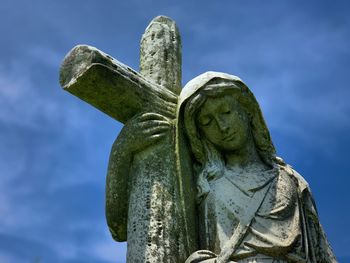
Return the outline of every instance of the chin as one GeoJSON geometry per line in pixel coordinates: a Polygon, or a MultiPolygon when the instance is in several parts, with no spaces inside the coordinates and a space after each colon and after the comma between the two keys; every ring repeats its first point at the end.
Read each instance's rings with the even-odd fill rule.
{"type": "Polygon", "coordinates": [[[245,145],[245,141],[243,140],[235,140],[234,142],[230,141],[232,142],[227,142],[222,145],[222,149],[229,152],[235,152],[239,151],[243,149],[245,145]]]}
{"type": "Polygon", "coordinates": [[[229,153],[231,153],[238,152],[244,148],[240,146],[225,145],[219,148],[224,152],[229,153]]]}

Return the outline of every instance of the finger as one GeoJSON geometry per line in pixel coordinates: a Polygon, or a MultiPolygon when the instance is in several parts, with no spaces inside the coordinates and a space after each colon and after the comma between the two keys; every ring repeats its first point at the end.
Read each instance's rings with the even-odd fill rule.
{"type": "Polygon", "coordinates": [[[147,135],[151,135],[159,133],[165,132],[169,130],[169,126],[159,126],[155,127],[152,127],[148,129],[144,130],[144,133],[147,137],[147,135]]]}
{"type": "Polygon", "coordinates": [[[211,257],[216,257],[216,254],[210,251],[206,250],[200,250],[196,252],[200,255],[207,255],[211,257]]]}
{"type": "Polygon", "coordinates": [[[193,257],[194,261],[192,262],[202,262],[202,261],[215,258],[216,256],[215,254],[209,253],[205,251],[198,251],[196,252],[190,256],[193,257]]]}
{"type": "Polygon", "coordinates": [[[158,113],[151,112],[149,113],[145,113],[140,116],[140,120],[142,121],[147,120],[161,120],[168,121],[169,123],[169,119],[166,117],[158,113]]]}
{"type": "Polygon", "coordinates": [[[155,141],[165,137],[166,133],[157,133],[159,134],[155,134],[148,137],[150,140],[155,141]]]}
{"type": "Polygon", "coordinates": [[[167,127],[169,130],[171,126],[172,125],[165,121],[147,121],[139,123],[138,124],[135,128],[140,130],[141,133],[144,129],[145,130],[156,127],[167,127]]]}
{"type": "Polygon", "coordinates": [[[146,129],[148,128],[161,126],[165,126],[170,127],[171,124],[169,122],[161,120],[146,120],[148,121],[144,121],[139,123],[141,129],[142,128],[146,129]]]}
{"type": "Polygon", "coordinates": [[[154,102],[154,105],[158,112],[165,116],[169,117],[170,119],[174,119],[176,114],[176,107],[174,107],[164,102],[154,102]]]}

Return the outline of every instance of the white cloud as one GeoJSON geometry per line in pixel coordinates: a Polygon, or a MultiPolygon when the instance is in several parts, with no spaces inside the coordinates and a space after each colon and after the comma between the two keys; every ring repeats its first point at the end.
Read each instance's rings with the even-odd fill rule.
{"type": "Polygon", "coordinates": [[[26,59],[14,59],[10,66],[0,65],[0,123],[36,130],[45,130],[45,128],[60,124],[66,125],[70,128],[79,128],[86,126],[88,122],[84,115],[79,112],[79,108],[74,106],[74,103],[66,100],[64,92],[60,90],[58,83],[58,75],[59,55],[51,49],[44,47],[37,47],[27,51],[32,61],[30,65],[26,59]],[[46,69],[41,74],[51,74],[52,70],[57,70],[57,81],[53,83],[48,81],[47,83],[39,82],[45,78],[34,79],[31,66],[37,62],[39,67],[46,69]],[[70,107],[64,107],[65,103],[71,103],[70,107]]]}
{"type": "MultiPolygon", "coordinates": [[[[65,185],[69,180],[70,184],[82,183],[87,178],[71,177],[67,173],[53,179],[46,174],[51,169],[61,168],[59,164],[62,159],[56,161],[52,160],[57,157],[57,153],[61,153],[63,148],[58,140],[51,143],[43,143],[49,140],[43,136],[50,134],[51,130],[59,130],[60,134],[67,133],[75,134],[79,131],[86,129],[92,125],[88,115],[68,100],[64,91],[58,90],[59,86],[44,87],[45,83],[40,83],[32,77],[30,64],[26,60],[14,59],[12,63],[6,67],[0,64],[0,136],[2,143],[0,154],[0,169],[1,173],[0,196],[0,212],[1,216],[0,228],[8,230],[28,229],[32,227],[38,227],[49,219],[42,210],[41,202],[33,202],[30,207],[21,204],[23,198],[29,198],[38,191],[37,187],[44,181],[52,182],[55,186],[60,187],[59,182],[65,185]],[[32,135],[37,136],[37,141],[32,143],[32,135]],[[53,90],[48,92],[44,88],[53,90]],[[43,137],[41,140],[38,134],[43,137]],[[58,95],[61,91],[62,96],[58,95]]],[[[55,52],[44,47],[29,51],[32,59],[52,68],[59,58],[55,52]]],[[[61,138],[50,136],[56,140],[61,138]]],[[[48,74],[44,70],[42,74],[48,74]]],[[[50,182],[46,187],[50,187],[50,182]]],[[[47,68],[45,70],[52,70],[47,68]]]]}
{"type": "Polygon", "coordinates": [[[0,262],[5,263],[19,263],[21,262],[18,256],[16,256],[12,254],[7,254],[5,251],[0,254],[0,262]]]}

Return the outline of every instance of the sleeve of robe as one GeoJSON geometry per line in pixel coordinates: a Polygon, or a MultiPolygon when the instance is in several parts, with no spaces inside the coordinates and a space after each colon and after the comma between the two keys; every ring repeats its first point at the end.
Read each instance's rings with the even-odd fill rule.
{"type": "Polygon", "coordinates": [[[306,228],[309,256],[311,262],[320,263],[332,263],[337,261],[324,232],[323,228],[320,223],[315,203],[310,193],[309,188],[302,193],[303,212],[306,228]]]}
{"type": "Polygon", "coordinates": [[[128,215],[129,193],[129,184],[130,172],[131,158],[130,156],[126,156],[124,152],[118,148],[118,138],[113,145],[110,156],[107,175],[106,186],[106,202],[105,206],[107,223],[111,234],[114,240],[121,242],[127,240],[127,221],[128,215]]]}
{"type": "Polygon", "coordinates": [[[325,233],[321,224],[320,223],[318,214],[317,209],[308,184],[303,177],[294,170],[289,167],[290,170],[297,180],[299,185],[299,189],[302,213],[303,217],[303,222],[305,249],[308,256],[309,262],[316,263],[333,263],[337,261],[329,243],[326,237],[325,233]]]}

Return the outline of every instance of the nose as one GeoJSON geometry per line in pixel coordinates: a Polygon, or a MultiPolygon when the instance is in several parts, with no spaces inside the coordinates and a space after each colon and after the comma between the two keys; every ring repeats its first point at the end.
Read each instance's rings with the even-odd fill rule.
{"type": "Polygon", "coordinates": [[[222,133],[226,133],[228,131],[229,127],[228,123],[223,120],[219,118],[216,120],[217,124],[217,125],[219,129],[222,133]]]}

